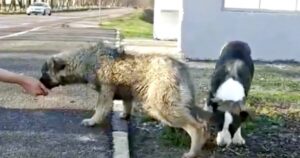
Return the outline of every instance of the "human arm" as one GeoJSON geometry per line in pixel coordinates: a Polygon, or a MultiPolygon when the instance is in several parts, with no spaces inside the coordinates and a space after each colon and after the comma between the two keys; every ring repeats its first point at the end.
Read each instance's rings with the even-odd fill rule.
{"type": "Polygon", "coordinates": [[[8,83],[17,84],[19,85],[27,92],[34,95],[47,95],[48,93],[48,89],[38,80],[34,78],[27,76],[14,73],[0,68],[0,81],[8,83]]]}

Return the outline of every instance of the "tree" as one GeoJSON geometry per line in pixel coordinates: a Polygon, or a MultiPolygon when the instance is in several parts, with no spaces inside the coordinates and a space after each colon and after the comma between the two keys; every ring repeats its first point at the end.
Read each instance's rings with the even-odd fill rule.
{"type": "Polygon", "coordinates": [[[50,0],[50,4],[51,8],[54,8],[54,0],[50,0]]]}
{"type": "Polygon", "coordinates": [[[13,7],[14,11],[16,11],[16,0],[11,0],[11,4],[10,4],[9,9],[10,11],[13,7]]]}
{"type": "Polygon", "coordinates": [[[26,7],[29,7],[31,4],[31,0],[26,0],[26,7]]]}
{"type": "Polygon", "coordinates": [[[2,0],[2,3],[4,11],[6,11],[6,0],[2,0]]]}
{"type": "Polygon", "coordinates": [[[19,7],[20,9],[24,9],[23,0],[18,0],[19,7]]]}

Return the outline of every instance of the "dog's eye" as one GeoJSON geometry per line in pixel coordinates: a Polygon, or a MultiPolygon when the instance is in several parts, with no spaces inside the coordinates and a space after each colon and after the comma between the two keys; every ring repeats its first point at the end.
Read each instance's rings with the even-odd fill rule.
{"type": "Polygon", "coordinates": [[[66,62],[63,60],[59,58],[53,58],[52,61],[53,59],[54,69],[55,71],[59,71],[64,69],[66,66],[66,62]]]}
{"type": "Polygon", "coordinates": [[[62,70],[67,66],[64,64],[60,65],[59,66],[57,69],[58,70],[62,70]]]}

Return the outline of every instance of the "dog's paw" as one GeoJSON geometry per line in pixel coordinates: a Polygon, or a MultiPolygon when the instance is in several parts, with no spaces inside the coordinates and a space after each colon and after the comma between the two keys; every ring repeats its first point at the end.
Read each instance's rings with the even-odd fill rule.
{"type": "Polygon", "coordinates": [[[119,117],[122,119],[127,120],[130,118],[130,114],[122,112],[122,114],[121,112],[119,117]]]}
{"type": "Polygon", "coordinates": [[[233,144],[238,145],[244,145],[246,143],[244,139],[241,137],[234,137],[232,141],[233,144]]]}
{"type": "Polygon", "coordinates": [[[182,157],[183,158],[196,158],[198,156],[194,153],[190,152],[186,153],[184,153],[182,157]]]}
{"type": "Polygon", "coordinates": [[[96,125],[97,123],[95,120],[90,118],[91,119],[86,119],[82,120],[81,125],[88,127],[91,127],[96,125]]]}

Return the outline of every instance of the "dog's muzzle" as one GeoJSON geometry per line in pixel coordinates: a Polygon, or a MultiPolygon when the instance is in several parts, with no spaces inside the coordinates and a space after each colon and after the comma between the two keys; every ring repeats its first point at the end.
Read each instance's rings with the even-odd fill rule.
{"type": "Polygon", "coordinates": [[[39,79],[41,83],[43,83],[46,88],[51,89],[55,87],[59,86],[59,83],[53,83],[49,77],[44,75],[39,79]]]}

